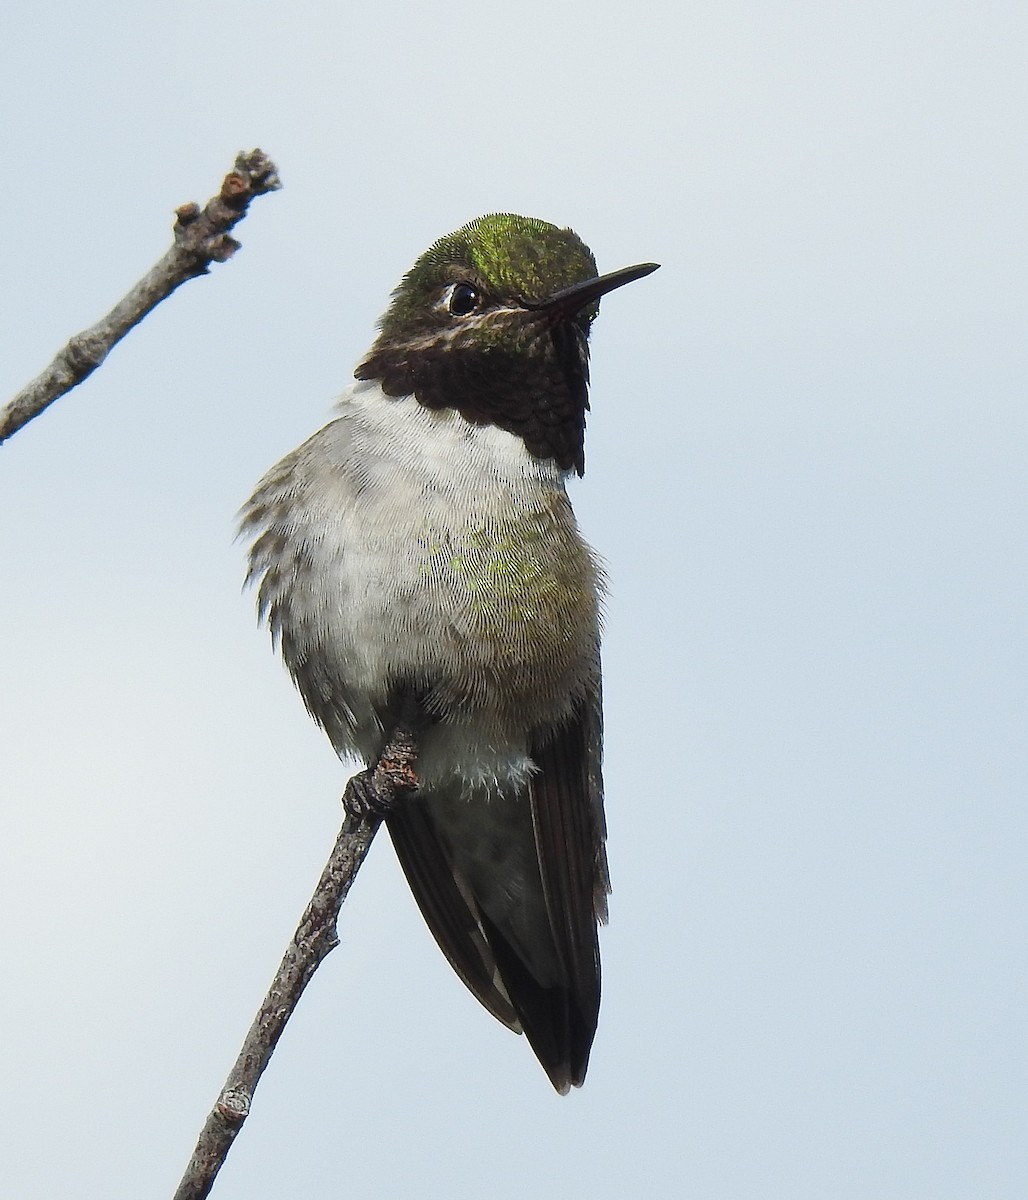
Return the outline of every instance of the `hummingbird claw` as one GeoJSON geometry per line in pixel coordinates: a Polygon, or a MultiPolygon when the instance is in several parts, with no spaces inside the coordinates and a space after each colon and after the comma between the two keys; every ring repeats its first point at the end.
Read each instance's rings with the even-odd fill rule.
{"type": "Polygon", "coordinates": [[[351,815],[362,820],[379,820],[389,815],[395,807],[398,794],[392,787],[382,790],[377,786],[374,771],[369,768],[353,776],[347,783],[342,799],[343,807],[351,815]]]}
{"type": "MultiPolygon", "coordinates": [[[[417,741],[414,731],[401,722],[394,730],[375,767],[366,769],[353,776],[347,783],[342,800],[345,811],[359,819],[378,820],[389,816],[404,799],[418,791],[419,783],[415,768],[417,752],[417,741]]],[[[408,714],[415,725],[413,709],[408,705],[408,714]]]]}

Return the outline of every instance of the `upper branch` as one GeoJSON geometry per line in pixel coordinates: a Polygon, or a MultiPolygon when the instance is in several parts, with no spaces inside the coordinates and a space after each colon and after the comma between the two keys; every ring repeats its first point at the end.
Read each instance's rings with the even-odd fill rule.
{"type": "Polygon", "coordinates": [[[181,206],[176,212],[173,246],[103,319],[70,339],[47,368],[0,410],[0,444],[98,368],[115,344],[150,311],[185,281],[206,273],[212,262],[225,262],[240,246],[228,233],[244,216],[252,198],[281,187],[275,164],[259,149],[238,156],[233,170],[225,177],[220,191],[202,210],[194,202],[181,206]]]}

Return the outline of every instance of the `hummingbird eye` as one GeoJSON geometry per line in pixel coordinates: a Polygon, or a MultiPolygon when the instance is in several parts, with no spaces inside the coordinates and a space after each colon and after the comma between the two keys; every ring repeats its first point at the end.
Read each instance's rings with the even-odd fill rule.
{"type": "Polygon", "coordinates": [[[481,299],[479,291],[471,284],[463,282],[456,284],[451,288],[448,301],[448,307],[451,314],[460,317],[467,316],[477,308],[481,299]]]}

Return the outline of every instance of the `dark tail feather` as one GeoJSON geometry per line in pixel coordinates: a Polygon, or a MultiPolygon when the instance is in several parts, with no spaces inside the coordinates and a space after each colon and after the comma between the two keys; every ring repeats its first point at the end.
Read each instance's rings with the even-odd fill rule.
{"type": "Polygon", "coordinates": [[[598,990],[596,994],[597,1003],[584,1013],[577,1004],[575,987],[543,987],[527,967],[517,952],[484,913],[480,916],[506,989],[528,1040],[555,1089],[563,1096],[573,1087],[580,1087],[584,1081],[598,1017],[598,990]]]}

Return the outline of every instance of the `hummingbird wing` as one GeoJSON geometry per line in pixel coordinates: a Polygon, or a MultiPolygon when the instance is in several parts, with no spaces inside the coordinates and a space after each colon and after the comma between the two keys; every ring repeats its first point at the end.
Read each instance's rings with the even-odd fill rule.
{"type": "Polygon", "coordinates": [[[560,987],[513,987],[502,957],[500,963],[529,1040],[559,1092],[583,1083],[598,1017],[600,994],[600,962],[596,922],[606,920],[609,879],[606,856],[601,773],[601,710],[598,690],[553,737],[532,748],[531,754],[540,771],[531,780],[530,800],[540,874],[551,931],[563,974],[560,987]]]}
{"type": "Polygon", "coordinates": [[[445,820],[445,808],[433,804],[431,795],[398,806],[386,820],[394,847],[425,920],[456,973],[489,1011],[512,1030],[525,1033],[556,1089],[562,1093],[582,1083],[597,1022],[600,976],[596,922],[605,919],[608,885],[602,804],[600,699],[598,693],[576,711],[569,722],[531,748],[538,771],[532,778],[528,797],[514,797],[510,804],[490,799],[487,817],[509,836],[511,819],[531,823],[523,832],[536,868],[508,890],[506,880],[472,885],[473,866],[463,869],[452,839],[436,830],[436,821],[445,820]],[[516,894],[520,885],[534,890],[520,913],[499,906],[497,894],[516,894]]]}
{"type": "Polygon", "coordinates": [[[478,907],[466,882],[454,868],[438,837],[426,807],[414,798],[397,806],[387,819],[386,823],[395,852],[424,918],[450,965],[469,989],[491,1014],[513,1031],[522,1033],[521,1025],[498,971],[478,907]]]}

